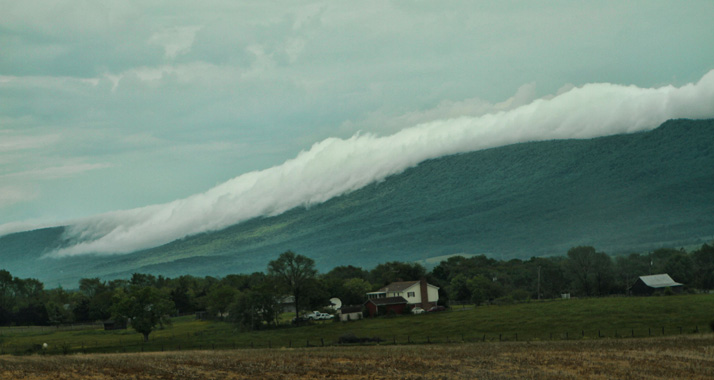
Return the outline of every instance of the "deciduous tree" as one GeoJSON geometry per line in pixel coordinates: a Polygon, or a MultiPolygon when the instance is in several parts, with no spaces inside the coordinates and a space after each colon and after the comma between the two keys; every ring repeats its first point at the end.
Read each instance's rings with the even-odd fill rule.
{"type": "Polygon", "coordinates": [[[153,287],[131,287],[128,294],[121,289],[116,291],[114,299],[114,304],[112,309],[115,320],[130,320],[132,328],[143,335],[145,341],[148,341],[149,335],[156,327],[161,327],[171,324],[170,315],[174,313],[174,305],[168,296],[157,289],[153,287]]]}
{"type": "Polygon", "coordinates": [[[294,297],[296,309],[296,318],[299,317],[300,301],[303,297],[305,291],[311,280],[315,278],[317,272],[314,266],[314,260],[302,255],[298,255],[291,251],[287,251],[280,255],[278,259],[269,262],[268,267],[268,273],[276,279],[278,285],[280,285],[294,297]]]}

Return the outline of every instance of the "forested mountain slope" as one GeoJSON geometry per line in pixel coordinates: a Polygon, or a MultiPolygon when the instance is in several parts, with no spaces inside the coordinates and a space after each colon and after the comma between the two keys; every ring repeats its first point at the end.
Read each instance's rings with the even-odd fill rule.
{"type": "Polygon", "coordinates": [[[714,120],[672,120],[649,132],[581,140],[565,140],[525,143],[429,160],[383,181],[307,209],[297,208],[278,216],[256,219],[219,231],[192,236],[160,247],[124,255],[94,256],[55,259],[42,256],[63,244],[61,227],[19,233],[0,237],[0,266],[20,277],[35,277],[50,285],[76,286],[77,279],[83,277],[128,277],[133,271],[173,276],[187,274],[216,276],[265,270],[267,262],[289,249],[315,259],[319,270],[350,264],[368,268],[385,261],[412,261],[456,253],[485,254],[501,259],[563,254],[574,245],[593,245],[600,251],[615,253],[703,243],[714,238],[714,120]]]}

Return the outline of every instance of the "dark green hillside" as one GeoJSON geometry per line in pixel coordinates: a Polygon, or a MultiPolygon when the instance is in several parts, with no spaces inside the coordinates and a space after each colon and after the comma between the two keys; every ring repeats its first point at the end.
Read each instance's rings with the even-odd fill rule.
{"type": "MultiPolygon", "coordinates": [[[[385,261],[410,261],[454,253],[486,254],[499,258],[527,258],[540,255],[561,255],[574,245],[592,245],[605,252],[614,253],[702,243],[714,237],[714,121],[673,120],[650,132],[582,140],[567,140],[526,143],[430,160],[384,181],[308,209],[298,208],[276,217],[257,219],[216,232],[191,237],[152,249],[128,255],[57,260],[49,259],[35,260],[46,248],[58,243],[22,246],[0,240],[0,261],[16,275],[39,277],[50,285],[57,281],[67,285],[76,284],[76,278],[89,276],[126,277],[133,272],[142,271],[173,276],[184,274],[213,275],[264,270],[268,261],[288,249],[314,258],[320,270],[347,264],[369,267],[385,261]]],[[[44,230],[13,235],[32,240],[44,230]]]]}
{"type": "Polygon", "coordinates": [[[64,232],[64,227],[53,227],[34,231],[17,233],[3,236],[0,236],[0,269],[10,269],[20,277],[35,277],[40,276],[37,271],[36,261],[44,254],[61,247],[62,243],[61,237],[64,232]]]}

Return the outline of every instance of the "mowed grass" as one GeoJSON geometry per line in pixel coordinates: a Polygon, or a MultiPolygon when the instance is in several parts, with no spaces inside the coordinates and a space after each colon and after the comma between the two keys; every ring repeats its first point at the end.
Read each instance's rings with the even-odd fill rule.
{"type": "Polygon", "coordinates": [[[45,343],[49,344],[46,353],[172,351],[192,349],[270,348],[294,348],[337,344],[340,337],[349,334],[364,338],[380,338],[383,344],[478,342],[483,341],[534,341],[612,338],[639,338],[653,336],[705,333],[709,330],[708,324],[714,317],[714,295],[681,295],[665,297],[624,297],[558,300],[462,309],[458,306],[449,311],[431,314],[373,318],[343,323],[327,321],[299,327],[285,326],[280,328],[257,331],[243,331],[231,323],[194,320],[193,316],[176,318],[172,326],[152,333],[148,343],[142,342],[142,336],[132,330],[105,331],[98,327],[76,331],[59,331],[52,328],[0,328],[0,353],[23,354],[43,351],[38,347],[45,343]]]}

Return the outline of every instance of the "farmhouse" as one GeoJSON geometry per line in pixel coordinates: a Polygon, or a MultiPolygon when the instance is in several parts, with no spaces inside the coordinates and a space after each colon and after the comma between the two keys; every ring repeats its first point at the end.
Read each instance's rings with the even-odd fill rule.
{"type": "Polygon", "coordinates": [[[656,275],[640,276],[630,289],[632,295],[650,295],[656,291],[661,289],[670,288],[676,291],[680,290],[683,284],[675,282],[668,274],[658,274],[656,275]]]}
{"type": "Polygon", "coordinates": [[[409,306],[419,306],[425,310],[437,304],[439,297],[439,287],[429,284],[423,278],[418,281],[394,282],[374,292],[367,293],[368,300],[375,300],[399,297],[403,298],[409,306]]]}

